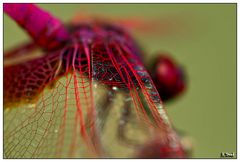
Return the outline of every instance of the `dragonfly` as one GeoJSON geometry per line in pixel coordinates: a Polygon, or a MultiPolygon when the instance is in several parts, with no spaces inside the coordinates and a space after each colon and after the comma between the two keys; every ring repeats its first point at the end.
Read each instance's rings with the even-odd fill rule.
{"type": "Polygon", "coordinates": [[[4,12],[26,31],[33,41],[18,47],[4,54],[4,158],[187,158],[178,135],[174,129],[163,105],[162,101],[151,77],[141,60],[142,51],[129,33],[120,26],[98,21],[89,23],[77,23],[65,25],[57,18],[33,4],[24,4],[4,3],[4,12]]]}

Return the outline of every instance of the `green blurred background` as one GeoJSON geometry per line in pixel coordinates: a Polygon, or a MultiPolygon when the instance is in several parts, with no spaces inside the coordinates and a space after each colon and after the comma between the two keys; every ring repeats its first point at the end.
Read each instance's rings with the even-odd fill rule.
{"type": "MultiPolygon", "coordinates": [[[[236,4],[38,4],[43,8],[49,11],[61,19],[66,22],[72,18],[77,13],[107,18],[116,19],[121,19],[134,18],[145,21],[149,25],[153,22],[154,28],[158,27],[158,30],[148,32],[143,30],[136,29],[132,29],[132,33],[145,51],[144,59],[145,63],[149,65],[158,52],[164,51],[172,55],[184,68],[187,74],[187,90],[184,95],[172,101],[165,104],[169,115],[175,127],[185,132],[193,138],[194,149],[193,154],[193,158],[220,158],[220,152],[234,152],[236,158],[236,56],[236,4]]],[[[27,35],[12,21],[4,14],[4,49],[8,49],[16,45],[29,39],[27,35]]]]}

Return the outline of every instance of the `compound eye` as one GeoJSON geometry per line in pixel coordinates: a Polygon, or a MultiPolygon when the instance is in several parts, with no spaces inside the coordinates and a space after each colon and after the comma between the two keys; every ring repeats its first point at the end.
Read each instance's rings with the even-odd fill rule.
{"type": "Polygon", "coordinates": [[[186,83],[185,74],[182,68],[177,64],[175,60],[168,55],[164,54],[159,54],[156,59],[155,59],[150,71],[154,82],[157,89],[163,101],[171,99],[177,96],[183,92],[185,92],[184,91],[186,87],[186,83]]]}

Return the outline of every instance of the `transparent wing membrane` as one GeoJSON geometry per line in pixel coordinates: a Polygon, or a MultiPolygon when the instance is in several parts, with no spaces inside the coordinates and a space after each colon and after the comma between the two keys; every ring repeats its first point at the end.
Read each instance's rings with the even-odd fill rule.
{"type": "Polygon", "coordinates": [[[179,140],[175,133],[172,129],[164,109],[159,95],[152,82],[151,78],[139,59],[136,50],[132,44],[117,38],[111,37],[106,39],[101,37],[94,37],[91,44],[87,39],[75,40],[69,45],[65,46],[63,49],[40,58],[33,59],[26,62],[7,66],[4,69],[4,156],[7,158],[57,158],[112,157],[119,158],[136,157],[137,153],[140,148],[144,148],[145,144],[153,139],[157,139],[163,143],[170,143],[171,148],[176,151],[180,148],[179,140]]]}

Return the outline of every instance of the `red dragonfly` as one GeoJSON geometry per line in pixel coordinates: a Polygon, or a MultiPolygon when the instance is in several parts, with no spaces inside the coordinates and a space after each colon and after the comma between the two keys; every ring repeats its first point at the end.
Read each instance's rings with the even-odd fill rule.
{"type": "Polygon", "coordinates": [[[72,24],[64,26],[61,21],[33,4],[4,4],[4,11],[24,29],[25,29],[34,41],[4,54],[4,158],[11,158],[104,158],[108,157],[121,158],[185,158],[186,156],[179,139],[168,118],[157,90],[149,74],[143,65],[140,58],[141,52],[132,37],[123,29],[119,26],[97,21],[93,23],[72,24]]]}

